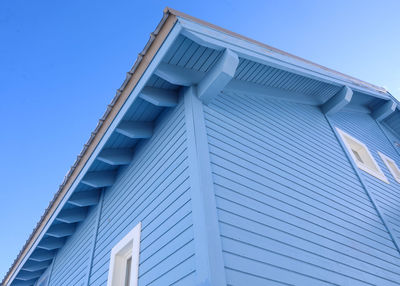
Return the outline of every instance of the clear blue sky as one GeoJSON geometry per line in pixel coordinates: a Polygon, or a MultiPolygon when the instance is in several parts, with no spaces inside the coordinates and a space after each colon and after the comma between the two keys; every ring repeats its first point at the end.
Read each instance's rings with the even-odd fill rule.
{"type": "Polygon", "coordinates": [[[0,226],[0,280],[11,265],[80,151],[125,77],[125,73],[129,70],[162,16],[163,9],[166,5],[302,57],[386,88],[400,99],[400,1],[345,0],[341,1],[291,1],[287,0],[265,1],[235,1],[229,0],[215,1],[119,1],[42,1],[2,0],[0,4],[0,115],[1,131],[0,139],[0,226]]]}

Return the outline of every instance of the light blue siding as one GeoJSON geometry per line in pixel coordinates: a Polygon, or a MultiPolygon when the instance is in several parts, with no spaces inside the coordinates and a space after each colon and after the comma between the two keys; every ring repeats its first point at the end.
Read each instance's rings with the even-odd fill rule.
{"type": "Polygon", "coordinates": [[[400,236],[400,184],[395,180],[385,164],[378,154],[378,151],[393,159],[399,167],[400,165],[400,158],[399,153],[395,150],[393,145],[386,136],[375,120],[367,114],[358,114],[340,113],[333,117],[333,123],[343,130],[359,140],[365,143],[381,169],[389,181],[389,185],[365,172],[361,173],[366,186],[376,201],[379,208],[394,236],[399,240],[400,236]]]}
{"type": "MultiPolygon", "coordinates": [[[[400,184],[395,181],[378,155],[377,150],[392,158],[400,165],[400,156],[369,114],[341,112],[329,118],[332,124],[367,144],[375,158],[389,180],[387,184],[361,171],[362,184],[319,107],[271,99],[261,96],[240,95],[231,92],[219,95],[209,106],[204,106],[206,133],[211,162],[212,182],[215,193],[218,221],[226,281],[231,285],[398,285],[400,281],[400,257],[387,229],[367,194],[365,188],[373,195],[393,235],[400,240],[399,199],[400,184]]],[[[103,202],[90,210],[87,216],[57,255],[52,271],[50,285],[86,285],[89,274],[89,285],[105,285],[108,278],[110,251],[138,222],[142,221],[139,285],[196,285],[196,268],[201,266],[195,258],[196,252],[192,213],[193,207],[188,148],[188,126],[182,97],[177,108],[165,109],[155,121],[156,127],[152,138],[137,143],[133,163],[120,169],[116,183],[104,191],[103,202]],[[97,216],[100,205],[101,209],[96,237],[97,216]]]]}
{"type": "Polygon", "coordinates": [[[265,99],[261,97],[242,96],[231,93],[222,95],[205,110],[205,114],[221,234],[221,238],[228,284],[235,285],[397,285],[400,281],[400,257],[386,229],[369,199],[324,116],[318,107],[265,99]]]}
{"type": "MultiPolygon", "coordinates": [[[[111,248],[126,235],[138,222],[142,221],[139,285],[192,285],[195,271],[193,237],[191,211],[190,188],[188,177],[187,145],[183,104],[181,102],[178,107],[164,111],[156,121],[156,127],[152,138],[142,143],[136,148],[134,160],[129,166],[121,169],[115,184],[105,191],[95,246],[89,285],[105,285],[107,281],[111,248]]],[[[91,212],[75,233],[57,255],[50,285],[86,285],[87,273],[89,265],[98,205],[91,212]]]]}
{"type": "Polygon", "coordinates": [[[107,281],[110,253],[113,246],[119,241],[140,221],[142,222],[141,247],[139,275],[139,285],[168,285],[174,283],[189,283],[193,277],[194,271],[193,257],[194,253],[188,175],[187,149],[183,107],[181,103],[177,108],[165,112],[160,116],[153,137],[137,148],[134,160],[121,174],[114,185],[105,192],[103,210],[101,216],[98,235],[90,280],[90,285],[104,285],[107,281]]]}

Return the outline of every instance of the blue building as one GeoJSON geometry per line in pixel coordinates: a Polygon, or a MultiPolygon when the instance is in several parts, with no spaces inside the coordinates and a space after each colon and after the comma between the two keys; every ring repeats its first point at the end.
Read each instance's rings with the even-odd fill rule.
{"type": "Polygon", "coordinates": [[[3,285],[57,285],[200,285],[204,286],[241,285],[400,285],[400,114],[396,100],[384,89],[294,56],[173,10],[167,8],[162,19],[122,85],[40,221],[3,281],[3,285]]]}

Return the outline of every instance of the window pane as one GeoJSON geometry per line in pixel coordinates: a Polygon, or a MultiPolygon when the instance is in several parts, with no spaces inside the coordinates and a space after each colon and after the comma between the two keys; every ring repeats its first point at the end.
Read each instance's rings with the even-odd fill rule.
{"type": "Polygon", "coordinates": [[[125,282],[125,286],[129,286],[130,284],[131,269],[132,257],[129,257],[127,261],[126,262],[126,269],[125,282]]]}
{"type": "Polygon", "coordinates": [[[353,160],[356,164],[358,168],[366,172],[387,183],[389,182],[380,168],[372,155],[365,144],[352,137],[348,134],[338,128],[336,128],[345,146],[344,146],[349,152],[353,160]]]}
{"type": "Polygon", "coordinates": [[[352,150],[352,151],[356,158],[359,162],[364,163],[359,153],[353,149],[352,150]]]}

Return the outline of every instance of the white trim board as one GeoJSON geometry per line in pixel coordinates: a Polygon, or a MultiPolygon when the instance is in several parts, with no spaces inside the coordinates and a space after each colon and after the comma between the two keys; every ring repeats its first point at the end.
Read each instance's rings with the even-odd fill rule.
{"type": "Polygon", "coordinates": [[[110,263],[108,275],[107,286],[125,286],[126,268],[126,263],[129,258],[131,258],[130,273],[130,279],[129,286],[137,286],[138,284],[139,261],[140,247],[141,223],[140,221],[124,238],[115,245],[111,251],[110,263]]]}

